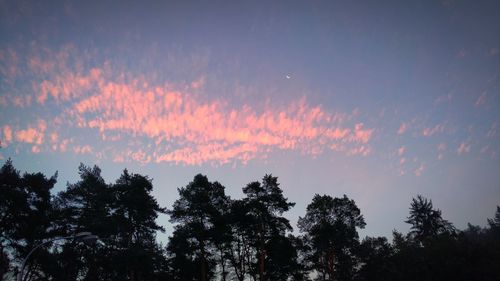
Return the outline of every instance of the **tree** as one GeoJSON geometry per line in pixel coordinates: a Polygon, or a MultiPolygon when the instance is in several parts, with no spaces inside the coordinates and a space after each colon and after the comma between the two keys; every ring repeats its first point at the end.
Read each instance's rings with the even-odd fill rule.
{"type": "Polygon", "coordinates": [[[357,251],[357,256],[359,257],[360,267],[356,280],[371,280],[375,281],[380,280],[395,280],[393,275],[394,275],[392,262],[393,254],[393,249],[385,237],[366,237],[361,243],[357,251]]]}
{"type": "Polygon", "coordinates": [[[190,230],[187,227],[177,226],[169,240],[167,247],[167,261],[169,277],[168,280],[179,281],[190,281],[199,280],[200,275],[198,270],[194,270],[200,266],[199,256],[196,255],[197,247],[191,238],[190,230]]]}
{"type": "MultiPolygon", "coordinates": [[[[10,158],[0,170],[0,194],[2,194],[0,201],[0,234],[0,252],[2,255],[3,266],[8,266],[9,257],[8,252],[19,262],[27,255],[32,248],[39,244],[52,235],[52,217],[53,213],[52,208],[50,191],[54,186],[57,180],[57,173],[49,178],[40,173],[26,173],[20,178],[19,173],[14,167],[10,158]]],[[[48,251],[44,248],[29,260],[25,270],[27,273],[24,280],[30,280],[33,278],[39,278],[45,275],[43,269],[47,265],[48,251]]],[[[2,271],[7,270],[4,267],[2,271]]]]}
{"type": "Polygon", "coordinates": [[[238,281],[242,281],[246,279],[245,278],[252,270],[253,264],[255,264],[256,252],[252,244],[255,232],[252,226],[256,225],[255,218],[249,214],[246,200],[240,199],[242,200],[235,200],[231,201],[229,212],[227,215],[227,224],[229,227],[229,243],[227,244],[226,251],[229,262],[238,281]]]}
{"type": "Polygon", "coordinates": [[[440,209],[433,209],[432,199],[431,201],[418,194],[417,198],[413,198],[410,209],[410,214],[405,222],[411,225],[411,230],[409,234],[412,238],[421,243],[424,243],[442,234],[450,234],[454,233],[454,228],[452,224],[442,218],[440,209]]]}
{"type": "Polygon", "coordinates": [[[500,206],[497,206],[496,209],[496,214],[495,212],[494,218],[488,219],[487,220],[488,224],[490,228],[490,233],[498,240],[500,240],[500,206]]]}
{"type": "MultiPolygon", "coordinates": [[[[68,184],[66,190],[59,193],[54,203],[58,218],[56,223],[58,233],[65,236],[84,231],[89,231],[108,242],[116,232],[116,224],[112,216],[112,206],[114,199],[112,188],[105,182],[101,175],[101,170],[98,166],[90,167],[80,164],[79,169],[80,180],[73,184],[68,184]]],[[[54,250],[57,255],[59,268],[56,272],[58,279],[74,280],[81,276],[86,280],[109,280],[112,276],[112,271],[106,270],[111,266],[109,260],[109,250],[106,244],[100,243],[91,248],[74,241],[67,241],[54,250]]]]}
{"type": "Polygon", "coordinates": [[[117,228],[114,237],[113,245],[116,249],[113,255],[119,262],[119,267],[115,266],[114,270],[118,272],[127,272],[127,276],[123,276],[122,279],[132,280],[154,280],[155,276],[160,270],[163,259],[161,251],[157,246],[156,241],[156,232],[165,230],[155,222],[159,214],[166,213],[165,209],[160,207],[156,200],[151,194],[153,187],[151,180],[148,177],[137,174],[131,174],[125,169],[121,176],[112,187],[112,190],[114,199],[111,206],[113,211],[112,217],[117,228]]]}
{"type": "Polygon", "coordinates": [[[352,280],[355,263],[354,250],[359,243],[357,229],[355,228],[364,228],[365,224],[364,219],[354,201],[344,195],[343,198],[333,198],[327,195],[320,196],[316,194],[311,203],[307,206],[306,215],[299,218],[298,225],[300,230],[306,234],[306,238],[311,248],[309,259],[312,264],[312,268],[319,274],[318,280],[352,280]]]}
{"type": "Polygon", "coordinates": [[[291,234],[287,236],[274,236],[267,242],[266,247],[267,250],[266,255],[266,276],[268,280],[286,281],[291,279],[294,280],[302,280],[300,281],[308,280],[308,278],[303,265],[301,263],[300,265],[298,248],[301,248],[297,244],[302,241],[291,234]]]}
{"type": "Polygon", "coordinates": [[[271,239],[285,235],[286,231],[291,231],[292,228],[288,220],[281,215],[295,205],[295,203],[290,202],[284,197],[276,177],[269,175],[264,175],[262,182],[252,182],[243,188],[243,192],[246,196],[244,200],[249,222],[249,226],[253,228],[256,232],[252,238],[253,246],[256,250],[258,257],[258,270],[259,280],[263,281],[267,279],[266,274],[266,258],[268,250],[266,246],[271,239]]]}
{"type": "Polygon", "coordinates": [[[207,177],[198,173],[194,178],[186,187],[178,189],[180,198],[175,201],[172,209],[167,211],[171,218],[170,221],[178,224],[177,228],[189,229],[186,234],[188,238],[192,239],[196,249],[197,260],[199,261],[200,275],[200,280],[204,281],[209,279],[210,271],[209,263],[213,256],[210,250],[214,243],[220,242],[215,237],[214,233],[219,232],[216,227],[220,226],[219,219],[223,216],[222,212],[227,208],[230,199],[225,195],[225,187],[216,182],[214,183],[209,182],[207,177]]]}
{"type": "Polygon", "coordinates": [[[15,231],[19,225],[19,215],[23,213],[26,205],[26,195],[21,186],[21,178],[18,171],[14,168],[11,158],[10,160],[9,158],[0,170],[0,197],[0,251],[2,262],[0,272],[0,280],[4,273],[8,271],[10,267],[10,258],[8,253],[17,242],[14,236],[15,231]]]}

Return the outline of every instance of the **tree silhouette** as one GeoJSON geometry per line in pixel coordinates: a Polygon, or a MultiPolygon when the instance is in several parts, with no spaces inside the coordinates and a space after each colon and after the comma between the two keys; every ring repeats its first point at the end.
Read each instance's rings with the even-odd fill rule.
{"type": "MultiPolygon", "coordinates": [[[[7,254],[9,251],[14,253],[13,257],[20,262],[29,252],[34,247],[52,235],[51,227],[52,213],[51,197],[50,190],[54,187],[57,177],[57,173],[53,176],[49,178],[40,173],[35,173],[31,174],[25,173],[21,178],[18,171],[14,168],[11,160],[9,159],[0,170],[0,213],[0,243],[3,266],[8,266],[9,257],[7,254]]],[[[41,249],[28,263],[25,271],[27,272],[25,280],[30,280],[33,278],[40,278],[44,276],[44,268],[47,267],[48,256],[49,254],[46,249],[41,249]]],[[[2,267],[2,271],[6,271],[7,268],[2,267]]]]}
{"type": "Polygon", "coordinates": [[[0,280],[12,280],[21,261],[34,246],[57,236],[69,236],[82,231],[91,231],[101,239],[93,248],[72,240],[52,244],[37,250],[28,263],[23,280],[141,281],[254,280],[309,280],[311,276],[317,280],[456,280],[500,281],[500,205],[485,227],[470,225],[462,232],[442,218],[441,210],[434,208],[431,200],[418,196],[412,200],[407,221],[412,227],[407,235],[394,230],[391,244],[385,237],[366,237],[360,244],[357,230],[365,226],[364,219],[354,201],[345,196],[341,198],[315,195],[307,208],[305,216],[299,218],[298,225],[304,236],[296,237],[288,232],[293,229],[283,214],[294,205],[285,198],[276,177],[265,175],[261,182],[251,182],[243,188],[244,198],[233,200],[225,194],[225,187],[217,182],[210,182],[206,176],[198,175],[185,187],[178,189],[179,197],[169,211],[161,207],[152,195],[153,185],[149,177],[124,171],[113,184],[105,183],[99,168],[82,165],[78,168],[80,179],[75,183],[68,183],[66,189],[53,196],[51,192],[57,179],[57,173],[51,177],[38,173],[20,173],[9,158],[0,169],[0,280]],[[168,213],[175,225],[165,249],[156,240],[156,234],[164,229],[156,220],[161,213],[168,213]]]}
{"type": "Polygon", "coordinates": [[[378,237],[374,238],[370,237],[366,237],[361,243],[357,251],[357,255],[359,259],[360,265],[359,263],[360,268],[356,276],[356,280],[371,280],[375,281],[380,280],[394,280],[394,267],[392,263],[393,253],[392,247],[388,242],[386,237],[378,237]]]}
{"type": "Polygon", "coordinates": [[[413,198],[410,209],[410,214],[405,222],[411,225],[410,235],[419,242],[424,243],[430,239],[436,238],[439,234],[451,234],[454,232],[454,228],[452,224],[442,218],[440,209],[433,209],[432,199],[431,201],[418,194],[417,198],[413,198]]]}
{"type": "Polygon", "coordinates": [[[353,279],[355,263],[354,251],[359,243],[358,238],[357,228],[364,228],[365,224],[364,219],[354,201],[350,199],[345,195],[341,198],[333,198],[327,195],[320,196],[316,194],[311,203],[307,206],[306,215],[299,218],[298,224],[301,231],[305,233],[311,248],[309,259],[312,264],[312,269],[318,272],[318,280],[349,280],[353,279]]]}
{"type": "Polygon", "coordinates": [[[114,253],[114,257],[120,261],[121,268],[116,268],[117,271],[127,273],[127,276],[122,276],[123,280],[154,280],[155,275],[160,271],[159,269],[163,264],[163,257],[161,251],[156,244],[156,231],[164,231],[164,228],[158,225],[155,221],[159,214],[166,213],[165,209],[160,207],[151,193],[153,188],[150,178],[137,174],[131,174],[125,169],[121,176],[112,187],[114,198],[112,205],[113,212],[112,217],[117,227],[115,236],[114,245],[117,249],[114,253]]]}
{"type": "Polygon", "coordinates": [[[210,183],[205,175],[197,174],[194,178],[186,187],[178,189],[180,198],[176,200],[171,210],[168,210],[172,223],[178,223],[180,227],[186,228],[190,230],[186,235],[195,242],[196,254],[200,264],[200,280],[204,281],[209,279],[209,261],[213,258],[210,249],[214,240],[211,234],[216,231],[217,221],[222,215],[220,210],[224,210],[229,199],[226,197],[223,186],[218,183],[210,183]]]}
{"type": "Polygon", "coordinates": [[[252,244],[256,251],[258,258],[257,271],[259,276],[259,280],[263,281],[267,279],[266,272],[266,259],[268,250],[266,246],[271,239],[280,236],[284,236],[287,230],[293,230],[288,220],[281,215],[295,205],[295,203],[291,203],[283,195],[276,177],[269,175],[265,175],[262,180],[262,184],[259,182],[252,182],[243,188],[243,192],[246,196],[244,199],[251,227],[256,231],[251,239],[252,244]]]}

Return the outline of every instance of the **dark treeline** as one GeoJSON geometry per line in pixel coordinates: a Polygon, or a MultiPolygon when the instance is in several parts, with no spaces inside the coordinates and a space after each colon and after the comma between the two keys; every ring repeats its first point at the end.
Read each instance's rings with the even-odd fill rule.
{"type": "Polygon", "coordinates": [[[360,240],[358,230],[366,225],[361,211],[353,200],[344,195],[337,198],[327,195],[315,195],[304,214],[298,221],[299,236],[292,235],[292,224],[282,215],[295,205],[284,196],[276,177],[265,175],[261,181],[251,182],[243,188],[244,198],[234,200],[225,194],[225,187],[217,182],[210,182],[204,175],[196,175],[192,181],[178,190],[178,198],[171,208],[162,208],[151,194],[153,188],[151,178],[124,170],[115,183],[105,183],[98,167],[79,166],[80,180],[57,194],[50,193],[57,180],[57,174],[49,177],[41,173],[26,173],[21,175],[9,159],[0,169],[0,280],[13,280],[23,259],[36,245],[58,236],[69,236],[82,231],[89,231],[99,236],[100,240],[92,246],[76,240],[66,240],[50,244],[37,250],[29,259],[23,280],[131,280],[136,281],[145,280],[259,280],[500,280],[500,207],[485,228],[470,225],[464,230],[457,230],[428,199],[418,196],[411,201],[406,222],[412,227],[407,235],[394,230],[392,240],[385,237],[367,237],[360,240]],[[165,230],[155,222],[159,214],[168,214],[175,228],[166,246],[156,242],[156,232],[165,230]]]}

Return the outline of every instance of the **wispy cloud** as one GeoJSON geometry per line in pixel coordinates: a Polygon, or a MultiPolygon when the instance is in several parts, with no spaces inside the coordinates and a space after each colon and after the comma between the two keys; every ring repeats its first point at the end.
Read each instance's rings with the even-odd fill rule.
{"type": "Polygon", "coordinates": [[[457,149],[457,153],[460,155],[468,153],[470,150],[471,146],[469,142],[463,141],[465,142],[460,143],[460,144],[457,149]]]}
{"type": "Polygon", "coordinates": [[[45,135],[45,131],[47,126],[45,121],[43,120],[39,120],[37,126],[30,127],[26,129],[20,130],[19,130],[15,133],[16,139],[17,141],[32,144],[40,145],[43,143],[45,135]]]}
{"type": "Polygon", "coordinates": [[[486,103],[486,98],[487,92],[485,91],[483,91],[478,97],[475,102],[474,105],[477,107],[479,107],[486,103]]]}
{"type": "Polygon", "coordinates": [[[404,134],[407,130],[409,126],[409,124],[407,123],[403,123],[405,122],[401,123],[401,124],[397,132],[400,135],[404,134]]]}
{"type": "Polygon", "coordinates": [[[422,135],[426,137],[430,137],[438,133],[442,133],[443,132],[445,128],[444,124],[438,124],[433,127],[427,127],[422,130],[422,135]]]}
{"type": "Polygon", "coordinates": [[[364,123],[355,123],[351,128],[346,125],[342,114],[329,113],[318,106],[310,106],[304,99],[293,102],[282,108],[265,108],[258,112],[250,105],[244,105],[239,108],[232,108],[228,102],[223,100],[203,101],[188,90],[177,91],[168,87],[144,87],[144,81],[135,80],[130,83],[119,83],[106,81],[96,78],[97,93],[79,100],[68,111],[78,127],[98,129],[101,134],[112,132],[147,137],[156,143],[176,146],[176,149],[169,149],[163,154],[160,149],[153,152],[153,160],[157,162],[165,161],[188,164],[198,164],[214,161],[222,164],[235,159],[244,162],[256,157],[262,157],[273,149],[281,149],[298,150],[305,154],[312,154],[320,152],[334,144],[337,150],[352,154],[366,155],[370,152],[368,143],[373,133],[373,129],[365,128],[364,123]]]}
{"type": "Polygon", "coordinates": [[[402,156],[406,151],[406,147],[405,146],[401,146],[397,151],[398,156],[402,156]]]}
{"type": "Polygon", "coordinates": [[[417,177],[421,176],[424,170],[425,170],[425,166],[424,164],[420,164],[418,168],[414,170],[415,177],[416,175],[417,177]]]}
{"type": "MultiPolygon", "coordinates": [[[[290,101],[277,107],[270,101],[259,105],[244,103],[238,106],[223,98],[211,99],[199,93],[205,85],[205,76],[188,83],[172,83],[156,84],[143,77],[130,78],[129,74],[115,73],[107,66],[90,68],[86,71],[66,65],[72,48],[66,48],[59,52],[49,54],[51,61],[37,56],[27,59],[30,73],[44,78],[32,84],[33,96],[29,96],[29,105],[32,98],[36,101],[32,106],[58,108],[61,113],[48,122],[39,121],[36,126],[12,130],[12,126],[3,129],[5,140],[31,144],[33,153],[48,151],[69,151],[76,154],[103,154],[104,149],[109,158],[119,162],[134,161],[142,163],[157,162],[167,162],[189,165],[208,163],[222,164],[235,161],[245,163],[254,158],[265,158],[275,150],[297,151],[305,155],[315,156],[328,151],[365,156],[370,154],[372,150],[370,143],[375,130],[356,120],[355,113],[330,112],[321,106],[310,105],[305,98],[290,101]],[[79,132],[69,137],[64,134],[68,129],[95,133],[101,140],[89,142],[85,139],[78,139],[79,132]],[[125,147],[112,148],[123,139],[132,140],[127,142],[125,147]]],[[[19,108],[27,103],[18,102],[19,108]]]]}

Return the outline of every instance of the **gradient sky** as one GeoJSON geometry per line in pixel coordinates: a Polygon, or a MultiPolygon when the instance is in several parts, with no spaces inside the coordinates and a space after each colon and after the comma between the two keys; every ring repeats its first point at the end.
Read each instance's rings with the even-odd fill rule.
{"type": "MultiPolygon", "coordinates": [[[[168,1],[10,1],[0,0],[0,163],[10,157],[21,171],[41,171],[49,175],[59,170],[58,191],[78,179],[77,168],[80,162],[99,165],[107,182],[113,182],[124,168],[153,177],[154,194],[162,206],[170,207],[178,195],[176,188],[184,186],[199,172],[226,185],[228,194],[235,198],[243,196],[240,188],[268,173],[278,176],[285,196],[297,204],[287,215],[294,225],[315,193],[339,196],[346,194],[355,200],[365,216],[367,227],[361,235],[389,235],[393,229],[408,231],[404,223],[412,197],[421,194],[430,198],[459,229],[468,223],[484,225],[500,200],[500,1],[168,1]]],[[[161,216],[160,223],[167,224],[168,216],[161,216]]],[[[172,229],[167,226],[167,233],[159,237],[164,240],[172,229]]]]}

